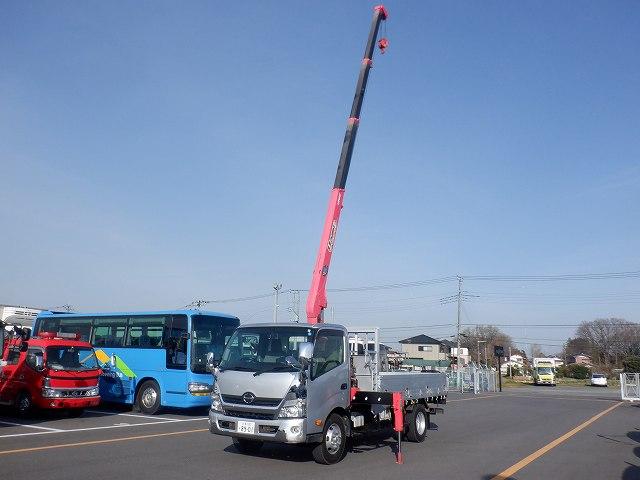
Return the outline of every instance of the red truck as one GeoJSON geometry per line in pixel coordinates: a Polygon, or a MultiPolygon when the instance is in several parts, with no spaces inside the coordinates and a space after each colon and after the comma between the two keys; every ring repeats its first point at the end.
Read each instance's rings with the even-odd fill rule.
{"type": "Polygon", "coordinates": [[[80,340],[77,334],[50,332],[42,332],[36,337],[31,337],[31,331],[27,328],[15,327],[10,332],[0,323],[0,351],[3,355],[0,359],[0,404],[14,406],[20,416],[27,416],[34,408],[49,409],[65,409],[73,416],[80,416],[85,408],[98,405],[100,401],[98,382],[101,372],[93,347],[88,343],[80,340]]]}

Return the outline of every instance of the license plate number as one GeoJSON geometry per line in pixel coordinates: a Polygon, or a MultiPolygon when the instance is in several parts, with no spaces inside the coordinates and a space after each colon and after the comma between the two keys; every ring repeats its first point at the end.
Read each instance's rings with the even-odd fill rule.
{"type": "Polygon", "coordinates": [[[254,434],[255,432],[255,422],[239,421],[238,420],[237,431],[238,433],[254,434]]]}

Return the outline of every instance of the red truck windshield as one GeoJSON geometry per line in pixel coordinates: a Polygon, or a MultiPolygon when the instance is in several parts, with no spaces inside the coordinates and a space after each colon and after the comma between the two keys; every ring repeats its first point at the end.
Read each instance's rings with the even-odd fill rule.
{"type": "Polygon", "coordinates": [[[99,368],[97,360],[93,349],[88,347],[62,346],[52,346],[46,348],[47,356],[46,362],[48,367],[54,370],[69,370],[76,371],[89,370],[99,368]]]}

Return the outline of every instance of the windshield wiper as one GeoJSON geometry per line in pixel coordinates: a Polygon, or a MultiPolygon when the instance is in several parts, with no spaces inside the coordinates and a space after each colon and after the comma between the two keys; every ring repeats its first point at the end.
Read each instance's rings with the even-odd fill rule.
{"type": "Polygon", "coordinates": [[[290,365],[278,365],[269,369],[258,371],[256,371],[253,375],[254,377],[259,375],[263,373],[275,372],[276,371],[284,369],[289,369],[296,368],[290,365]]]}
{"type": "Polygon", "coordinates": [[[220,370],[226,370],[245,371],[250,371],[252,372],[256,370],[253,368],[241,366],[233,366],[231,367],[220,367],[220,370]]]}

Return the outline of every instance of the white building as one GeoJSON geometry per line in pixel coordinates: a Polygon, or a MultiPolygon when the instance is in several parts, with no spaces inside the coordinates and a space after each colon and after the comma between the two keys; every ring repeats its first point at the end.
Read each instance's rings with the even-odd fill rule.
{"type": "Polygon", "coordinates": [[[17,325],[21,327],[25,327],[32,328],[37,315],[42,311],[42,309],[27,307],[8,305],[0,305],[0,321],[12,325],[17,325]]]}

